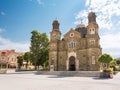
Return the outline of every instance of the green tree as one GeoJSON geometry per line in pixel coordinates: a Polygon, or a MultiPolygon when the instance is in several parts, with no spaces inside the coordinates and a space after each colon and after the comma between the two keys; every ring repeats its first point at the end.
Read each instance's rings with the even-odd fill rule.
{"type": "Polygon", "coordinates": [[[120,65],[120,58],[117,58],[116,61],[117,65],[120,65]]]}
{"type": "Polygon", "coordinates": [[[48,50],[49,52],[48,44],[49,46],[49,40],[47,35],[45,34],[47,33],[42,33],[40,39],[40,46],[41,44],[40,49],[40,58],[39,59],[40,63],[39,63],[42,67],[44,64],[48,59],[49,54],[48,56],[49,53],[48,50]]]}
{"type": "Polygon", "coordinates": [[[112,56],[108,54],[101,54],[103,55],[99,56],[98,60],[102,65],[103,67],[109,67],[110,62],[113,60],[112,56]],[[104,66],[104,65],[105,65],[106,66],[104,66]]]}
{"type": "Polygon", "coordinates": [[[111,61],[110,64],[112,66],[116,66],[117,64],[115,59],[111,61]]]}
{"type": "Polygon", "coordinates": [[[48,37],[46,33],[41,33],[36,30],[35,30],[31,32],[32,34],[31,41],[31,45],[30,50],[33,63],[34,66],[35,64],[35,69],[37,69],[37,65],[39,68],[40,64],[42,67],[43,65],[46,61],[47,59],[48,61],[48,52],[49,48],[48,50],[49,41],[48,37]]]}
{"type": "Polygon", "coordinates": [[[19,56],[17,58],[18,60],[17,61],[18,65],[18,69],[21,69],[21,67],[23,64],[23,56],[19,56]]]}
{"type": "Polygon", "coordinates": [[[26,52],[23,57],[26,62],[26,70],[28,66],[28,62],[32,61],[31,60],[31,53],[30,52],[26,52]]]}

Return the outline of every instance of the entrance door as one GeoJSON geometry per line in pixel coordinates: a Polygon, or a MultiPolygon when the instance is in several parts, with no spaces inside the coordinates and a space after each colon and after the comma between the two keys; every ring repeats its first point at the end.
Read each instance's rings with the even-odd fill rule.
{"type": "Polygon", "coordinates": [[[73,56],[72,55],[69,59],[69,71],[75,71],[76,70],[75,65],[75,57],[73,56]]]}

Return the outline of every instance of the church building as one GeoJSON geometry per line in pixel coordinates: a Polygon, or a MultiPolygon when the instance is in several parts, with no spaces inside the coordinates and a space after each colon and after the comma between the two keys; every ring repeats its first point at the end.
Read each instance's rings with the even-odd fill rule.
{"type": "Polygon", "coordinates": [[[58,20],[54,20],[52,24],[52,31],[50,33],[50,43],[49,48],[50,46],[49,55],[49,60],[50,70],[59,71],[98,71],[100,68],[99,64],[97,60],[99,55],[101,55],[102,51],[101,50],[100,42],[100,38],[98,33],[99,27],[96,21],[96,15],[95,13],[91,11],[88,15],[88,24],[89,25],[85,26],[82,21],[79,25],[77,25],[75,29],[72,29],[72,28],[66,33],[62,39],[61,38],[61,32],[59,27],[60,23],[59,24],[58,20]]]}

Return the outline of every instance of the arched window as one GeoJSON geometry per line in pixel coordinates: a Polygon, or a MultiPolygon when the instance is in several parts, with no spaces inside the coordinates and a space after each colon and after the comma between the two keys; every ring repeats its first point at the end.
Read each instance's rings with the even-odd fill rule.
{"type": "Polygon", "coordinates": [[[93,39],[89,41],[89,45],[92,46],[96,45],[95,44],[95,40],[93,39]]]}
{"type": "Polygon", "coordinates": [[[73,41],[69,43],[69,48],[75,48],[76,46],[76,42],[73,41]]]}
{"type": "Polygon", "coordinates": [[[52,36],[52,39],[55,39],[56,37],[56,35],[54,33],[52,36]]]}
{"type": "Polygon", "coordinates": [[[95,29],[94,28],[90,28],[89,32],[90,30],[90,34],[95,34],[95,29]]]}

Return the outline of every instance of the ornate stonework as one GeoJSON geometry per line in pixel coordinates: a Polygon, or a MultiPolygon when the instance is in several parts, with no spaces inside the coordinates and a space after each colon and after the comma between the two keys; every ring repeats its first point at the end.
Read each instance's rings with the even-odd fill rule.
{"type": "Polygon", "coordinates": [[[54,20],[52,26],[53,24],[53,28],[51,33],[50,34],[50,43],[49,60],[49,64],[51,68],[52,65],[52,70],[64,71],[68,70],[73,71],[83,71],[90,70],[95,71],[100,69],[99,64],[97,60],[98,57],[101,53],[101,47],[99,41],[100,39],[98,33],[98,25],[96,21],[96,16],[94,12],[90,12],[88,16],[88,24],[86,27],[81,21],[81,24],[77,25],[78,26],[74,29],[71,28],[64,36],[62,40],[61,37],[61,33],[59,29],[59,24],[58,20],[54,20]]]}

